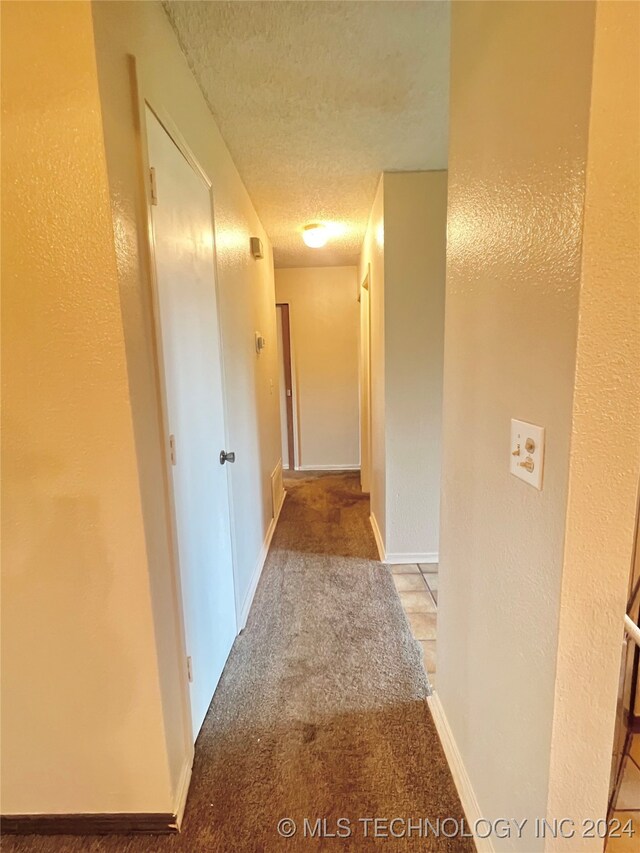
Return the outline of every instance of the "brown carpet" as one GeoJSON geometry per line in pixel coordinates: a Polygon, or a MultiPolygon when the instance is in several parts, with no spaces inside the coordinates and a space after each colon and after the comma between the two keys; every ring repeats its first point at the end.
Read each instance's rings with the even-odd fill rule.
{"type": "Polygon", "coordinates": [[[254,853],[307,850],[362,851],[383,845],[384,849],[461,853],[475,850],[469,838],[421,837],[414,828],[412,838],[364,838],[365,825],[372,834],[374,826],[359,819],[376,818],[429,819],[462,818],[462,810],[426,702],[429,687],[421,664],[421,651],[411,635],[388,569],[378,562],[368,518],[368,500],[360,494],[357,474],[331,474],[288,479],[287,497],[245,631],[237,638],[197,743],[193,778],[182,832],[179,836],[61,837],[3,837],[2,850],[47,853],[51,851],[154,851],[238,851],[254,853]],[[304,819],[327,818],[326,829],[334,832],[337,818],[350,819],[350,838],[304,837],[304,819]],[[292,818],[299,828],[295,836],[285,840],[276,832],[279,819],[292,818]]]}

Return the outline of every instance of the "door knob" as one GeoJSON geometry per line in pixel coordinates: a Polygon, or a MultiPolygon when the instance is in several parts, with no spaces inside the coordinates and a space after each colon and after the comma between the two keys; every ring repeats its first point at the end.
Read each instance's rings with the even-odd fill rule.
{"type": "Polygon", "coordinates": [[[220,464],[224,466],[225,462],[234,463],[235,461],[235,452],[227,452],[223,450],[220,453],[220,464]]]}

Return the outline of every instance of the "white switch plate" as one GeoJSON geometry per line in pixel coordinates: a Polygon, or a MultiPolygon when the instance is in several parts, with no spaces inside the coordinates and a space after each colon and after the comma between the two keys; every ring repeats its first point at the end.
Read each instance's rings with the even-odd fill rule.
{"type": "Polygon", "coordinates": [[[542,490],[542,483],[544,463],[544,449],[545,432],[544,428],[533,424],[518,420],[511,419],[510,473],[539,490],[542,490]]]}

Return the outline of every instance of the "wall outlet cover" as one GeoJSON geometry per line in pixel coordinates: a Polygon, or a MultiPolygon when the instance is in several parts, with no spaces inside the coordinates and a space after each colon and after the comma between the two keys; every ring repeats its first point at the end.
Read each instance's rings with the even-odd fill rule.
{"type": "Polygon", "coordinates": [[[511,419],[510,472],[515,476],[537,489],[542,490],[544,459],[545,428],[543,427],[516,419],[511,419]]]}

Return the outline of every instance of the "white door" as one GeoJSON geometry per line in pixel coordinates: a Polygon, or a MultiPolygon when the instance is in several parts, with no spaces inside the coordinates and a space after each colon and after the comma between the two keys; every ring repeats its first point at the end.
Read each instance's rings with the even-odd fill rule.
{"type": "Polygon", "coordinates": [[[155,171],[156,204],[151,207],[155,261],[157,324],[164,382],[166,420],[172,448],[167,447],[171,467],[178,554],[187,649],[191,667],[190,699],[194,739],[198,734],[236,634],[236,624],[227,476],[227,465],[220,464],[220,453],[225,447],[224,405],[213,251],[214,240],[210,188],[189,163],[148,107],[146,112],[149,164],[155,171]]]}

